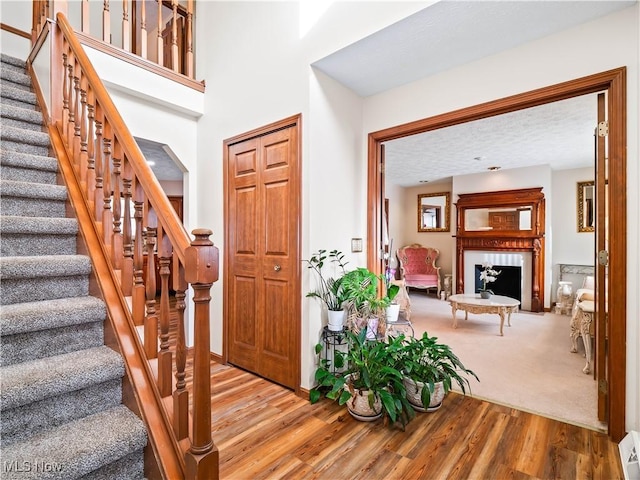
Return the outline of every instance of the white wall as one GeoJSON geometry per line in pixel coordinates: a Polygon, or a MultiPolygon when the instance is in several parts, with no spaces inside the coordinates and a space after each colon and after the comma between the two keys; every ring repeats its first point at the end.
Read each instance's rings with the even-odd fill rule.
{"type": "MultiPolygon", "coordinates": [[[[578,232],[577,223],[577,182],[594,181],[594,167],[586,168],[556,171],[552,173],[552,186],[554,193],[553,202],[547,205],[552,214],[551,230],[554,232],[552,246],[552,270],[553,280],[550,297],[554,302],[559,278],[559,264],[594,265],[595,239],[595,232],[578,232]]],[[[574,291],[582,285],[572,285],[574,291]]]]}
{"type": "MultiPolygon", "coordinates": [[[[2,0],[0,3],[0,18],[3,23],[17,29],[30,34],[31,30],[31,21],[32,17],[31,10],[31,2],[25,1],[10,1],[2,0]]],[[[0,45],[2,45],[2,53],[24,60],[27,59],[30,49],[31,44],[30,40],[4,30],[0,30],[0,45]]]]}

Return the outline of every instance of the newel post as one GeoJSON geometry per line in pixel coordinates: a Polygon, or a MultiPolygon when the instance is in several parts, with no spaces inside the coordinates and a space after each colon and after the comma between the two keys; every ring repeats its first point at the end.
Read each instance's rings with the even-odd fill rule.
{"type": "Polygon", "coordinates": [[[209,238],[213,231],[206,229],[197,229],[192,232],[195,238],[185,252],[185,280],[192,286],[194,294],[193,300],[195,305],[194,320],[195,327],[194,332],[193,403],[192,433],[191,446],[185,455],[187,478],[200,479],[218,479],[219,471],[219,453],[213,442],[211,432],[211,389],[210,366],[210,320],[209,309],[211,297],[210,290],[213,284],[218,278],[218,250],[209,238]]]}

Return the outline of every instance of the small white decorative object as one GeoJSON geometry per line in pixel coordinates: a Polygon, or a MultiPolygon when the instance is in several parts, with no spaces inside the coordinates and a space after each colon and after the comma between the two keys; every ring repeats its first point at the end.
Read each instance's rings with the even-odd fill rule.
{"type": "Polygon", "coordinates": [[[559,284],[556,295],[556,299],[555,314],[563,314],[570,315],[572,309],[573,303],[573,299],[572,282],[566,281],[559,281],[558,284],[559,284]]]}

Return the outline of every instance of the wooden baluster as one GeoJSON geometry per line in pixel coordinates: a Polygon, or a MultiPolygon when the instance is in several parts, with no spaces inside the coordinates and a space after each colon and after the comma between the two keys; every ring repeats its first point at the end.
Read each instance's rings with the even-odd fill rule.
{"type": "Polygon", "coordinates": [[[146,317],[144,327],[144,348],[148,359],[157,358],[158,348],[158,320],[156,312],[156,284],[155,249],[157,234],[157,221],[155,212],[150,208],[147,215],[148,221],[145,239],[145,243],[147,255],[146,283],[145,287],[146,299],[146,317]]]}
{"type": "Polygon", "coordinates": [[[75,62],[73,54],[69,51],[67,69],[68,67],[68,80],[67,84],[68,92],[67,96],[69,105],[66,138],[67,145],[70,149],[72,147],[73,133],[73,126],[75,122],[74,96],[74,84],[73,80],[74,74],[74,64],[75,62]]]}
{"type": "Polygon", "coordinates": [[[103,41],[110,44],[111,42],[110,14],[109,5],[109,0],[104,0],[103,5],[103,35],[102,37],[103,41]]]}
{"type": "Polygon", "coordinates": [[[121,227],[122,209],[121,186],[121,173],[122,151],[121,145],[117,138],[114,138],[113,172],[112,174],[113,186],[112,191],[113,227],[113,233],[111,243],[113,248],[112,253],[112,264],[115,270],[121,270],[122,266],[124,252],[123,251],[123,239],[121,227]]]}
{"type": "MultiPolygon", "coordinates": [[[[68,129],[69,113],[69,102],[68,73],[68,57],[67,53],[63,53],[63,100],[62,123],[62,133],[63,137],[66,137],[68,129]]],[[[67,47],[65,44],[65,50],[67,47]]]]}
{"type": "Polygon", "coordinates": [[[147,60],[148,56],[148,47],[147,45],[148,41],[146,23],[146,2],[142,0],[141,5],[141,33],[140,40],[141,50],[140,55],[147,60]]]}
{"type": "Polygon", "coordinates": [[[129,160],[125,157],[123,165],[123,208],[124,212],[123,217],[123,257],[121,280],[121,286],[124,296],[132,296],[133,281],[134,249],[132,231],[132,219],[131,215],[132,197],[132,168],[129,160]]]}
{"type": "Polygon", "coordinates": [[[162,8],[162,1],[158,0],[157,27],[158,31],[157,32],[157,64],[163,66],[164,64],[164,59],[163,42],[162,33],[163,29],[162,8]]]}
{"type": "Polygon", "coordinates": [[[111,150],[112,134],[110,122],[105,122],[103,126],[103,162],[102,166],[103,170],[102,175],[103,210],[102,215],[102,225],[103,241],[109,253],[109,258],[111,258],[112,248],[111,242],[113,233],[113,217],[111,207],[112,199],[111,176],[111,160],[112,148],[111,150]]]}
{"type": "Polygon", "coordinates": [[[95,122],[96,128],[95,151],[95,178],[96,178],[93,203],[94,203],[94,212],[95,220],[100,226],[102,221],[103,201],[103,121],[104,119],[100,105],[96,103],[96,118],[95,122]]]}
{"type": "Polygon", "coordinates": [[[178,5],[178,0],[172,0],[172,7],[173,11],[172,18],[172,33],[171,42],[172,46],[171,49],[172,69],[176,72],[180,72],[179,53],[177,35],[178,15],[177,11],[178,5]]]}
{"type": "Polygon", "coordinates": [[[129,0],[123,0],[122,3],[123,12],[122,27],[122,48],[127,51],[131,51],[130,38],[130,33],[129,10],[128,12],[129,4],[129,0]]]}
{"type": "Polygon", "coordinates": [[[187,478],[218,478],[219,454],[213,443],[211,432],[211,389],[210,366],[210,326],[209,309],[211,297],[210,290],[213,284],[218,278],[218,250],[209,239],[212,232],[206,229],[197,229],[192,232],[196,237],[186,251],[185,280],[193,287],[195,309],[194,316],[195,332],[193,379],[193,392],[192,441],[190,449],[185,455],[187,478]]]}
{"type": "Polygon", "coordinates": [[[83,191],[86,192],[88,163],[87,138],[88,134],[87,127],[87,80],[85,75],[83,75],[80,81],[80,93],[81,113],[79,139],[80,157],[80,181],[83,191]]]}
{"type": "Polygon", "coordinates": [[[183,265],[178,263],[178,267],[174,269],[174,282],[177,286],[175,295],[176,301],[175,306],[177,313],[176,364],[176,387],[173,393],[173,427],[177,439],[180,440],[188,436],[189,400],[189,393],[186,387],[185,373],[187,352],[186,345],[184,315],[186,307],[185,301],[187,285],[184,279],[184,270],[183,265]]]}
{"type": "Polygon", "coordinates": [[[135,229],[134,252],[133,260],[134,262],[134,282],[132,294],[132,313],[135,325],[144,325],[146,295],[144,281],[144,253],[143,249],[144,245],[143,234],[143,217],[144,195],[140,182],[134,179],[135,184],[134,193],[134,211],[135,229]]]}
{"type": "Polygon", "coordinates": [[[81,31],[89,36],[90,33],[90,0],[82,0],[81,11],[81,31]]]}
{"type": "Polygon", "coordinates": [[[95,159],[96,143],[95,120],[95,102],[94,93],[92,88],[88,88],[87,97],[88,122],[87,147],[87,169],[86,192],[89,205],[90,211],[95,211],[95,194],[96,184],[95,159]]]}
{"type": "Polygon", "coordinates": [[[193,42],[193,0],[188,0],[187,7],[186,32],[186,59],[185,61],[186,65],[186,69],[185,74],[190,78],[194,79],[194,65],[193,42]]]}
{"type": "Polygon", "coordinates": [[[74,102],[73,106],[74,110],[73,137],[70,147],[72,151],[74,164],[77,174],[80,175],[80,143],[81,121],[80,76],[80,70],[79,65],[76,65],[76,73],[73,78],[74,86],[74,102]]]}
{"type": "Polygon", "coordinates": [[[158,357],[158,388],[161,396],[164,397],[171,395],[172,391],[172,378],[173,374],[172,369],[172,354],[169,348],[169,318],[170,314],[169,305],[169,285],[170,265],[172,254],[172,246],[167,235],[163,234],[159,237],[158,250],[158,258],[161,287],[160,304],[160,330],[159,337],[160,343],[158,357]]]}

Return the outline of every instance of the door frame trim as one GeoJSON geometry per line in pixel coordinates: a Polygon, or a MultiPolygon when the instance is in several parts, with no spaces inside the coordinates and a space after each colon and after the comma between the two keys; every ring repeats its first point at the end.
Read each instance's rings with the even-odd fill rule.
{"type": "MultiPolygon", "coordinates": [[[[301,214],[302,210],[301,199],[302,159],[302,114],[297,114],[224,140],[223,141],[223,164],[224,228],[225,246],[228,245],[229,205],[228,167],[229,163],[228,151],[230,146],[283,129],[292,127],[296,128],[298,159],[295,177],[289,177],[296,190],[291,193],[297,197],[297,205],[292,213],[296,218],[296,226],[294,234],[296,238],[297,250],[295,261],[293,284],[293,290],[292,311],[301,312],[301,264],[299,260],[301,255],[300,249],[301,243],[301,214]]],[[[228,326],[229,310],[228,287],[232,273],[229,269],[230,255],[228,248],[224,248],[223,279],[223,343],[221,359],[222,363],[228,363],[229,324],[228,326]]],[[[296,380],[294,390],[296,394],[300,396],[301,368],[301,321],[294,323],[294,351],[295,361],[294,372],[296,380]]]]}
{"type": "Polygon", "coordinates": [[[627,185],[627,161],[626,154],[627,136],[626,113],[626,67],[621,67],[580,78],[449,112],[369,133],[368,137],[367,254],[367,266],[376,273],[382,273],[382,264],[378,256],[381,227],[380,196],[383,189],[380,178],[381,147],[383,142],[462,123],[498,115],[591,93],[608,91],[609,147],[609,203],[611,215],[609,221],[610,250],[609,255],[609,298],[617,300],[609,303],[609,354],[607,364],[609,379],[607,402],[609,415],[607,432],[613,441],[618,442],[625,436],[626,372],[626,338],[627,218],[626,195],[614,192],[625,192],[627,185]]]}

